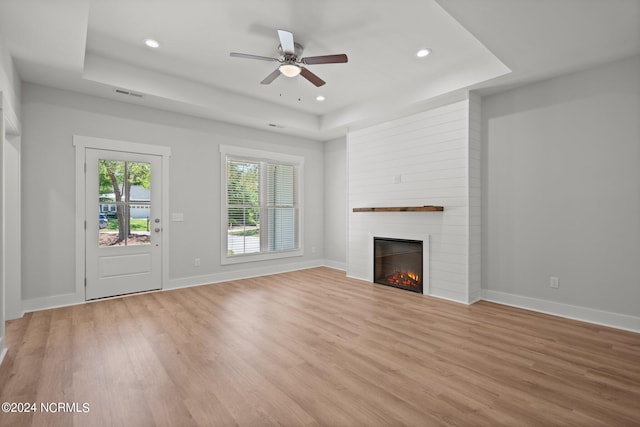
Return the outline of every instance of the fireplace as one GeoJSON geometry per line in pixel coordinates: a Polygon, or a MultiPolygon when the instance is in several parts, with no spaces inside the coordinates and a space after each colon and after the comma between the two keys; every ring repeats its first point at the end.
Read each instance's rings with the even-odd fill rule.
{"type": "Polygon", "coordinates": [[[374,269],[373,282],[381,284],[391,286],[419,293],[423,293],[423,241],[419,240],[412,240],[388,238],[374,237],[374,269]]]}

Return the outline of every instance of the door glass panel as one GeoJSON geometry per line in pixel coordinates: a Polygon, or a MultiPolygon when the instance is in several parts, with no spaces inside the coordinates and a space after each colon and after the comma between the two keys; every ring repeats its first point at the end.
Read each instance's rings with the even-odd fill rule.
{"type": "Polygon", "coordinates": [[[150,163],[120,161],[101,159],[98,166],[99,182],[98,196],[99,200],[99,247],[117,246],[146,245],[150,244],[151,217],[150,204],[150,187],[151,167],[150,163]]]}

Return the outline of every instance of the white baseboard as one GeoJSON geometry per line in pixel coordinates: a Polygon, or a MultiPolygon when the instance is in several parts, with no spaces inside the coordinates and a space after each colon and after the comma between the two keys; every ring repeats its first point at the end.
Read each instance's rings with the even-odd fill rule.
{"type": "Polygon", "coordinates": [[[469,305],[469,303],[463,299],[459,298],[456,293],[447,291],[442,289],[438,289],[437,291],[432,291],[426,295],[431,297],[445,300],[461,304],[469,305]]]}
{"type": "Polygon", "coordinates": [[[469,294],[469,299],[468,304],[470,305],[475,303],[481,300],[482,298],[482,290],[477,290],[479,291],[475,291],[469,294]]]}
{"type": "Polygon", "coordinates": [[[1,365],[7,353],[7,349],[4,336],[3,336],[1,337],[0,338],[0,365],[1,365]]]}
{"type": "Polygon", "coordinates": [[[284,273],[318,267],[325,266],[324,260],[317,260],[262,267],[250,268],[199,276],[194,276],[170,280],[168,285],[163,288],[163,290],[168,290],[223,282],[227,281],[244,279],[274,274],[284,273]]]}
{"type": "Polygon", "coordinates": [[[482,300],[543,313],[605,326],[640,333],[640,317],[609,312],[590,308],[534,298],[497,291],[482,289],[482,300]]]}
{"type": "MultiPolygon", "coordinates": [[[[497,291],[483,289],[481,293],[482,300],[587,322],[634,332],[640,333],[640,317],[621,314],[523,296],[497,291]]],[[[328,260],[316,260],[265,267],[260,267],[170,280],[164,290],[174,289],[222,282],[301,270],[324,266],[340,270],[346,271],[346,264],[328,260]]],[[[22,308],[24,313],[85,303],[83,296],[74,293],[22,300],[22,308]]],[[[464,302],[446,295],[433,295],[429,296],[465,304],[464,302]]],[[[6,352],[4,337],[0,337],[0,362],[6,352]]],[[[366,278],[355,277],[347,274],[350,278],[367,281],[366,278]]]]}
{"type": "Polygon", "coordinates": [[[324,266],[338,270],[345,271],[346,273],[347,268],[347,264],[331,260],[324,260],[323,265],[324,266]]]}
{"type": "Polygon", "coordinates": [[[22,301],[23,314],[25,313],[47,309],[55,308],[74,305],[85,303],[84,297],[75,293],[70,294],[65,294],[43,297],[28,299],[22,301]]]}
{"type": "MultiPolygon", "coordinates": [[[[286,264],[270,267],[255,268],[200,276],[195,276],[170,280],[163,290],[175,289],[241,279],[281,273],[300,270],[317,267],[325,266],[324,260],[302,262],[286,264]]],[[[23,311],[20,315],[20,318],[25,313],[86,303],[83,295],[74,293],[27,299],[22,301],[22,307],[23,311]]]]}

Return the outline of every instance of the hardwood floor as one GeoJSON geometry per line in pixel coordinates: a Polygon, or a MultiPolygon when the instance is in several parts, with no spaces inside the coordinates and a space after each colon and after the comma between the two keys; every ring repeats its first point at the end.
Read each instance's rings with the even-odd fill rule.
{"type": "Polygon", "coordinates": [[[153,426],[227,425],[342,426],[450,425],[459,426],[625,426],[640,425],[640,335],[484,302],[466,306],[379,285],[348,279],[342,272],[324,268],[163,292],[155,292],[26,314],[24,318],[7,322],[8,355],[0,368],[0,402],[36,402],[36,413],[0,413],[1,426],[153,426]],[[76,412],[42,413],[40,403],[77,403],[76,412]],[[83,412],[83,403],[89,403],[89,412],[83,412]]]}

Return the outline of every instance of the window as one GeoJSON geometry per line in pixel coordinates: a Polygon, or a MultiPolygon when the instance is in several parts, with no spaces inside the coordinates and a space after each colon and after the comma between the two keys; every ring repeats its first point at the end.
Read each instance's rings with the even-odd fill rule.
{"type": "Polygon", "coordinates": [[[303,159],[301,157],[227,146],[221,146],[221,155],[223,175],[223,196],[222,205],[223,231],[222,259],[224,264],[302,255],[301,222],[301,197],[299,189],[302,178],[303,159]]]}

